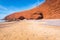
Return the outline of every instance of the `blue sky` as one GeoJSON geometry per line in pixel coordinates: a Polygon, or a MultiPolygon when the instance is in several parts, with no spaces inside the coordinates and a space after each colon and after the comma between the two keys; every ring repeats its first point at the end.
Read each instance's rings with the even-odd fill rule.
{"type": "Polygon", "coordinates": [[[39,0],[39,3],[38,0],[0,0],[0,19],[2,19],[6,16],[10,14],[15,12],[27,10],[31,9],[35,7],[44,2],[46,0],[39,0]],[[38,4],[38,5],[37,5],[37,4],[38,4]]]}

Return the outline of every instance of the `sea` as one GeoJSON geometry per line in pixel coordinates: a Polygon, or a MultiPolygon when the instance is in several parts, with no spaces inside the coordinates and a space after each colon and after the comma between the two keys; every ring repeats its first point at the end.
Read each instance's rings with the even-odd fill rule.
{"type": "Polygon", "coordinates": [[[1,20],[0,18],[0,23],[3,22],[5,22],[5,20],[1,20]]]}

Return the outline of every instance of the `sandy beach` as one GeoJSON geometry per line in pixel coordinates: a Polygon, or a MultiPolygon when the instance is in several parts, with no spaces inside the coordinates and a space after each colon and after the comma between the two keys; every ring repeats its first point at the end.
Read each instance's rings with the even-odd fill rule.
{"type": "Polygon", "coordinates": [[[59,26],[60,21],[58,20],[53,20],[55,21],[49,20],[51,21],[47,20],[48,21],[44,20],[40,21],[42,20],[19,20],[21,21],[16,21],[8,22],[4,22],[0,23],[0,40],[60,40],[60,24],[59,26]],[[54,24],[54,22],[55,22],[55,23],[54,24]]]}

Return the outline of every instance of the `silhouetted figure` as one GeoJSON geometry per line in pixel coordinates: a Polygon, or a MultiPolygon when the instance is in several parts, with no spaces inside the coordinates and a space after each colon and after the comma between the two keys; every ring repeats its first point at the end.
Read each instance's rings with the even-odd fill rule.
{"type": "Polygon", "coordinates": [[[25,18],[26,17],[21,16],[17,19],[24,20],[25,18]]]}

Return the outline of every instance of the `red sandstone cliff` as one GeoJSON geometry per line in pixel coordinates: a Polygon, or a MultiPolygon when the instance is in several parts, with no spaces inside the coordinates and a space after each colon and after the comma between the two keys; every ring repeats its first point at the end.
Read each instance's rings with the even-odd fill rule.
{"type": "Polygon", "coordinates": [[[41,20],[42,19],[60,19],[60,0],[46,0],[46,2],[39,6],[30,10],[28,10],[21,12],[17,12],[12,14],[5,17],[5,20],[11,20],[20,18],[22,16],[26,19],[37,19],[39,16],[41,20]],[[41,13],[43,17],[41,18],[41,13]]]}

